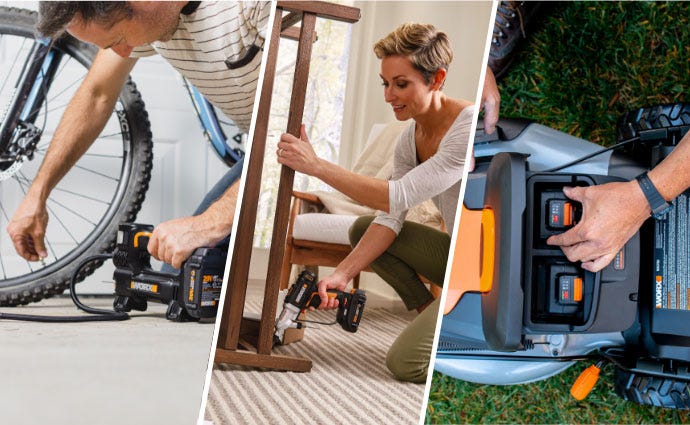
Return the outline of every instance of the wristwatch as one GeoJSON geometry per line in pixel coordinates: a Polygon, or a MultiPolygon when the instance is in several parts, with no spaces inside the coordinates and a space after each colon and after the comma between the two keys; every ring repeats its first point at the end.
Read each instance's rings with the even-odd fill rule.
{"type": "Polygon", "coordinates": [[[671,206],[660,194],[648,176],[646,171],[636,177],[636,178],[650,206],[651,210],[651,214],[655,219],[660,220],[667,214],[671,207],[671,206]]]}

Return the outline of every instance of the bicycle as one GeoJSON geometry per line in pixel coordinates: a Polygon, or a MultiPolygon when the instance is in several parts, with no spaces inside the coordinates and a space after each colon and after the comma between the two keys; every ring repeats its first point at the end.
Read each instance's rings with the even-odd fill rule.
{"type": "MultiPolygon", "coordinates": [[[[45,238],[48,257],[40,263],[30,263],[17,256],[8,237],[0,238],[0,306],[12,306],[36,301],[60,293],[67,287],[77,264],[91,255],[109,252],[115,247],[118,223],[135,220],[143,202],[151,175],[152,161],[152,137],[145,105],[133,81],[128,79],[120,94],[113,114],[97,139],[54,189],[46,202],[50,218],[45,238]],[[70,205],[76,200],[89,206],[78,211],[70,205]]],[[[0,78],[0,105],[6,105],[0,123],[0,231],[4,232],[7,224],[38,170],[58,122],[58,111],[66,107],[83,78],[96,53],[96,48],[67,35],[55,41],[34,38],[35,12],[23,9],[0,7],[0,69],[5,76],[0,78]]],[[[219,120],[215,110],[195,88],[185,82],[204,133],[219,158],[228,166],[233,166],[244,154],[242,138],[239,134],[230,139],[224,134],[232,123],[219,120]]],[[[78,280],[83,280],[101,265],[102,261],[93,263],[81,271],[78,280]]]]}

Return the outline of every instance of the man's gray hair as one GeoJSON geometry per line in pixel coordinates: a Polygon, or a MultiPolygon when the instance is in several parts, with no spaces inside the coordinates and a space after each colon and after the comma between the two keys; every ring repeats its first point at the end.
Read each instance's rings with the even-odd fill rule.
{"type": "Polygon", "coordinates": [[[39,36],[46,37],[53,39],[57,38],[64,33],[69,24],[77,17],[85,22],[95,22],[108,28],[125,18],[131,18],[133,14],[133,10],[128,2],[120,1],[39,1],[39,7],[38,20],[36,26],[36,31],[39,36]]]}

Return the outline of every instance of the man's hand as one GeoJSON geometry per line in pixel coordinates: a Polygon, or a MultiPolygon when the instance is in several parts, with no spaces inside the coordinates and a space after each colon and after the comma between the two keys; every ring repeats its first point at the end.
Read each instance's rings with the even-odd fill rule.
{"type": "Polygon", "coordinates": [[[318,286],[318,290],[321,303],[318,309],[334,309],[338,307],[338,301],[334,298],[329,298],[327,292],[328,289],[336,289],[343,292],[345,290],[350,279],[344,274],[336,270],[333,274],[319,281],[318,286]]]}
{"type": "Polygon", "coordinates": [[[599,271],[611,262],[629,239],[634,235],[649,216],[651,211],[647,201],[638,183],[634,181],[623,183],[610,183],[602,185],[586,187],[564,188],[564,192],[567,197],[581,203],[583,210],[581,221],[574,227],[563,234],[551,236],[546,242],[551,245],[559,245],[569,260],[573,262],[581,261],[583,269],[593,272],[599,271]]]}
{"type": "Polygon", "coordinates": [[[228,234],[221,235],[211,229],[213,222],[209,223],[208,218],[203,214],[198,216],[186,217],[172,220],[159,224],[154,230],[147,247],[149,253],[155,258],[171,265],[177,269],[181,268],[182,263],[193,253],[196,248],[208,246],[214,246],[228,234]]]}
{"type": "Polygon", "coordinates": [[[45,202],[40,199],[29,194],[24,199],[19,205],[7,227],[7,231],[18,254],[25,259],[29,261],[37,261],[48,256],[44,243],[44,239],[48,221],[48,214],[46,208],[45,202]]]}
{"type": "Polygon", "coordinates": [[[499,116],[500,102],[501,98],[493,72],[489,67],[487,67],[482,94],[481,105],[484,111],[484,130],[486,134],[492,134],[495,130],[495,126],[498,120],[499,116]]]}

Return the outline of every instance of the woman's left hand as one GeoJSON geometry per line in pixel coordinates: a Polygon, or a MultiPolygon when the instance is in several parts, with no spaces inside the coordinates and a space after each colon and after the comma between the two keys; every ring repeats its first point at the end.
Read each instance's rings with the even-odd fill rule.
{"type": "Polygon", "coordinates": [[[290,134],[285,133],[281,135],[280,143],[278,143],[277,158],[278,163],[289,167],[296,171],[312,176],[316,176],[320,160],[314,151],[310,143],[306,134],[306,130],[303,123],[300,130],[300,139],[290,134]]]}

